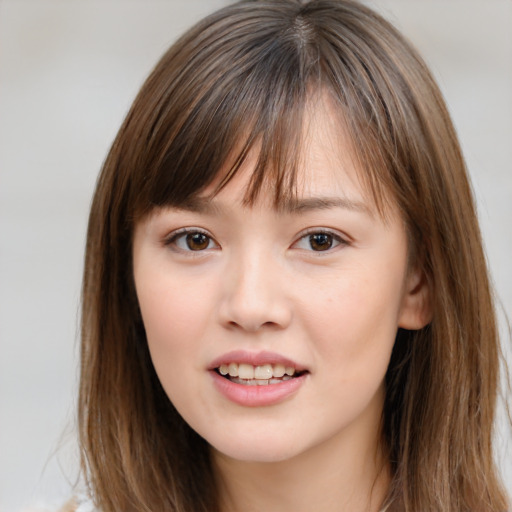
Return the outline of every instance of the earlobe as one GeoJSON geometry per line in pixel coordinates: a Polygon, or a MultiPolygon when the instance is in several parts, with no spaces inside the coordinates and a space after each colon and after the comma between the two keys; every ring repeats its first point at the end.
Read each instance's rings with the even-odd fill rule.
{"type": "Polygon", "coordinates": [[[432,309],[431,292],[429,284],[423,271],[418,269],[411,272],[407,279],[402,302],[402,306],[399,317],[398,327],[410,330],[418,330],[426,326],[432,319],[432,309]]]}

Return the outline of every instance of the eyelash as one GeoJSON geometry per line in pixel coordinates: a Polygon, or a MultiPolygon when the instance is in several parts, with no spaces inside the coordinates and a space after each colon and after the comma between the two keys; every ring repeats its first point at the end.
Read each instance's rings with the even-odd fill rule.
{"type": "Polygon", "coordinates": [[[330,237],[332,241],[332,245],[325,250],[320,250],[316,251],[312,249],[305,249],[303,250],[314,252],[320,255],[331,252],[338,247],[343,246],[349,245],[349,241],[338,233],[327,229],[317,228],[311,228],[302,233],[296,242],[294,242],[293,246],[298,246],[299,243],[309,237],[309,243],[311,243],[311,237],[314,235],[326,235],[330,237]]]}
{"type": "MultiPolygon", "coordinates": [[[[198,255],[208,249],[215,249],[220,247],[213,237],[207,231],[197,228],[184,228],[170,234],[164,241],[164,245],[171,247],[175,250],[186,253],[196,253],[198,255]],[[207,238],[207,246],[194,251],[191,247],[186,248],[178,246],[178,242],[181,238],[186,241],[187,235],[202,235],[207,238]],[[210,247],[211,243],[215,244],[215,247],[210,247]]],[[[297,246],[303,241],[309,237],[309,243],[311,248],[311,237],[315,235],[325,235],[331,238],[331,245],[324,250],[318,250],[303,248],[301,249],[305,251],[322,254],[331,252],[338,247],[349,245],[349,241],[341,236],[337,233],[330,230],[316,228],[312,228],[301,234],[297,241],[292,244],[292,247],[301,248],[297,246]]]]}
{"type": "Polygon", "coordinates": [[[197,228],[184,228],[171,233],[164,241],[164,245],[173,248],[173,250],[189,253],[200,253],[207,249],[213,249],[209,246],[212,241],[218,249],[219,245],[214,239],[207,231],[197,228]],[[189,235],[195,235],[197,234],[205,236],[208,240],[208,246],[203,249],[198,250],[194,250],[187,248],[179,247],[178,242],[180,239],[184,239],[186,244],[186,237],[189,235]]]}

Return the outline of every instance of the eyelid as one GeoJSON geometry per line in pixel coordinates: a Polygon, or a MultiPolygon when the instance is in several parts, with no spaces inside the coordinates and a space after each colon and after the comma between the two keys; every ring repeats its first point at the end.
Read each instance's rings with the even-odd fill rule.
{"type": "Polygon", "coordinates": [[[292,245],[292,248],[298,244],[302,240],[308,236],[315,234],[327,234],[331,236],[338,242],[335,246],[324,251],[315,251],[312,249],[306,251],[316,254],[314,256],[320,256],[325,255],[331,253],[338,248],[350,245],[352,242],[351,238],[347,235],[337,230],[332,229],[323,227],[313,227],[307,229],[299,234],[296,240],[292,245]]]}
{"type": "Polygon", "coordinates": [[[166,235],[163,240],[163,245],[170,248],[174,251],[197,257],[203,253],[212,249],[206,249],[199,251],[186,250],[181,248],[176,245],[176,240],[182,236],[192,233],[199,233],[204,235],[208,237],[215,245],[215,249],[221,248],[220,246],[213,236],[207,230],[197,227],[183,227],[175,230],[166,235]]]}

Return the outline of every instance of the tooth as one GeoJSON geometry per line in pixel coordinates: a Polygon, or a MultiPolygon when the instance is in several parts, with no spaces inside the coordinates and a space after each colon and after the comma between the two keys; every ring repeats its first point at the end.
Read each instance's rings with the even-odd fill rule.
{"type": "Polygon", "coordinates": [[[293,376],[295,372],[295,369],[292,367],[286,367],[285,371],[286,375],[293,376]]]}
{"type": "Polygon", "coordinates": [[[273,377],[278,378],[282,377],[285,373],[285,366],[281,364],[275,364],[273,367],[273,377]]]}
{"type": "Polygon", "coordinates": [[[273,372],[272,367],[270,364],[266,364],[261,366],[256,366],[254,370],[254,378],[257,379],[267,380],[271,378],[273,372]]]}
{"type": "Polygon", "coordinates": [[[239,375],[239,365],[236,363],[230,363],[228,366],[228,371],[230,376],[233,377],[238,377],[239,375]]]}
{"type": "Polygon", "coordinates": [[[258,379],[257,381],[256,379],[257,384],[260,386],[264,385],[268,385],[269,384],[269,380],[262,379],[258,379]]]}
{"type": "Polygon", "coordinates": [[[242,364],[238,365],[238,374],[239,378],[248,380],[250,379],[254,379],[254,368],[252,365],[246,364],[242,364]]]}
{"type": "Polygon", "coordinates": [[[219,367],[219,371],[221,375],[226,375],[230,372],[229,371],[228,365],[223,364],[219,367]]]}

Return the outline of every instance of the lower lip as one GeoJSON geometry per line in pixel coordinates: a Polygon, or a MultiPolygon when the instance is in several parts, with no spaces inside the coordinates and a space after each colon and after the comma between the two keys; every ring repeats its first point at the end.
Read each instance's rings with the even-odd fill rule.
{"type": "Polygon", "coordinates": [[[260,385],[256,385],[252,386],[235,383],[228,379],[220,375],[215,371],[211,371],[214,383],[219,392],[231,401],[237,404],[248,407],[259,407],[277,404],[285,400],[298,391],[301,385],[305,382],[306,374],[276,384],[260,385]]]}

